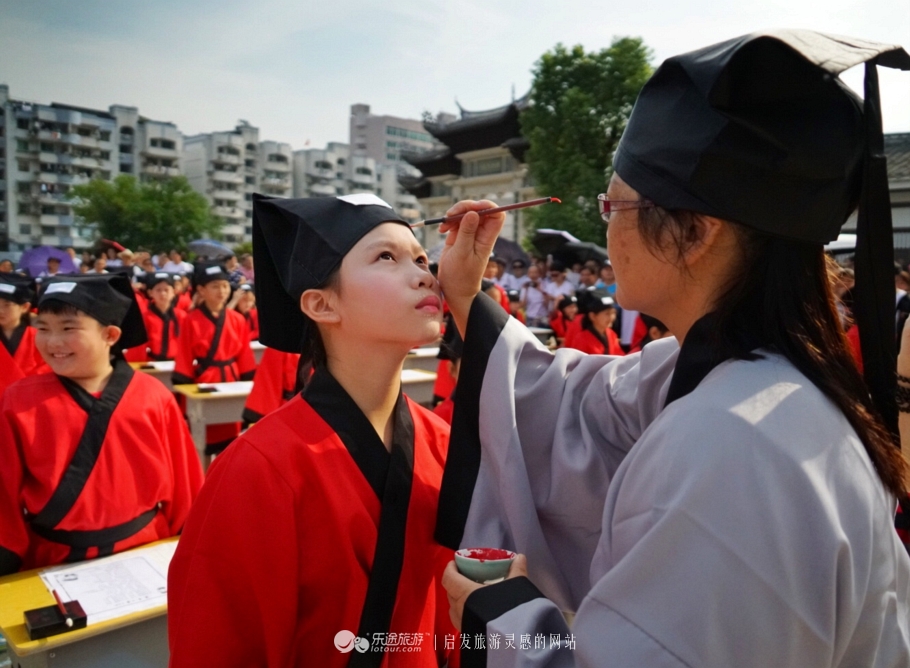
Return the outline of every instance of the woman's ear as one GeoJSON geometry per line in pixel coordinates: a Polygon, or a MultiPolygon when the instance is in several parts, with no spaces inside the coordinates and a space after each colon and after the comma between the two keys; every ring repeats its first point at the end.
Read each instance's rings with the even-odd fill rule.
{"type": "Polygon", "coordinates": [[[314,322],[324,324],[335,324],[340,322],[340,315],[336,308],[336,302],[334,293],[330,290],[326,289],[311,289],[303,292],[300,299],[300,308],[303,313],[314,322]]]}
{"type": "Polygon", "coordinates": [[[691,266],[698,263],[709,253],[725,252],[729,230],[726,228],[729,224],[722,220],[711,216],[703,215],[696,215],[688,232],[687,246],[681,257],[687,266],[691,266]]]}

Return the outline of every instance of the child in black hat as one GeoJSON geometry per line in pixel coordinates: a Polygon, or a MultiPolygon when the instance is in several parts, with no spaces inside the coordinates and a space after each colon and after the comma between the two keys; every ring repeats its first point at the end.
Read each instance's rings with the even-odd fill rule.
{"type": "MultiPolygon", "coordinates": [[[[172,382],[176,384],[190,384],[252,380],[255,370],[255,361],[250,345],[249,329],[243,316],[226,306],[231,294],[230,276],[223,264],[211,262],[199,262],[194,265],[193,282],[200,304],[185,317],[178,343],[172,382]]],[[[206,455],[214,455],[223,451],[240,432],[240,422],[208,425],[206,429],[206,455]]]]}
{"type": "Polygon", "coordinates": [[[255,424],[215,462],[169,571],[169,634],[172,666],[269,664],[347,666],[353,646],[389,652],[385,665],[438,666],[447,661],[444,636],[453,632],[438,578],[451,553],[433,541],[436,501],[449,439],[446,424],[401,393],[401,370],[410,348],[438,340],[442,315],[441,294],[424,252],[406,223],[388,204],[370,194],[344,197],[303,199],[254,198],[253,232],[261,342],[312,363],[315,372],[302,392],[255,424]],[[394,650],[401,637],[410,638],[410,653],[394,650]]]}
{"type": "MultiPolygon", "coordinates": [[[[12,359],[11,361],[22,375],[31,375],[49,370],[34,344],[35,330],[30,324],[30,310],[35,297],[35,285],[32,279],[18,274],[10,273],[0,273],[0,341],[12,359]]],[[[0,373],[6,373],[1,367],[0,373]]]]}
{"type": "Polygon", "coordinates": [[[61,277],[47,282],[38,301],[36,346],[53,372],[26,377],[7,390],[0,405],[0,563],[0,575],[63,562],[103,556],[179,533],[202,482],[202,469],[185,422],[172,395],[157,379],[133,371],[120,355],[123,348],[143,344],[146,335],[129,282],[124,276],[61,277]]]}
{"type": "Polygon", "coordinates": [[[179,276],[171,273],[158,271],[146,274],[143,280],[149,303],[143,313],[143,318],[149,341],[140,355],[128,357],[129,361],[145,361],[149,360],[160,361],[175,359],[177,353],[182,324],[187,315],[186,311],[176,305],[174,285],[179,276]]]}

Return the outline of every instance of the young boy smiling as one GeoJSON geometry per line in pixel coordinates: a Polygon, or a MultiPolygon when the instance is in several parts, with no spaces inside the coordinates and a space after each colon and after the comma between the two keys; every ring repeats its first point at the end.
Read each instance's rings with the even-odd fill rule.
{"type": "Polygon", "coordinates": [[[67,277],[50,281],[38,301],[36,347],[53,372],[24,378],[7,389],[0,404],[0,561],[0,574],[105,555],[179,533],[202,482],[201,467],[187,428],[174,399],[161,383],[147,375],[133,372],[121,356],[122,349],[144,343],[146,333],[128,280],[120,275],[67,277]]]}

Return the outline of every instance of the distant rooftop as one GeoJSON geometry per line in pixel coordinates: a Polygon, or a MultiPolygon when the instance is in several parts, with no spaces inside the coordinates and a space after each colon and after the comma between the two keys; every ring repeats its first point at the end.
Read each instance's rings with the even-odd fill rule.
{"type": "Polygon", "coordinates": [[[910,180],[910,133],[893,133],[884,135],[884,145],[887,162],[887,168],[889,180],[910,180]]]}

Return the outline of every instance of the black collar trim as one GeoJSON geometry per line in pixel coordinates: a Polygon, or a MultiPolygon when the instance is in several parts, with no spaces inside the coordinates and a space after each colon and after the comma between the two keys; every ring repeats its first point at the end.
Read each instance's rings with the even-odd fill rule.
{"type": "Polygon", "coordinates": [[[26,323],[20,323],[13,331],[12,335],[8,339],[2,330],[0,330],[0,340],[11,356],[15,355],[17,351],[28,326],[26,323]]]}
{"type": "MultiPolygon", "coordinates": [[[[374,428],[350,396],[325,367],[318,366],[302,393],[303,398],[338,435],[360,470],[378,497],[383,499],[391,456],[374,428]]],[[[393,448],[405,436],[405,430],[400,428],[401,411],[402,405],[407,409],[406,403],[399,393],[393,441],[393,448]]],[[[411,448],[413,452],[413,430],[411,430],[411,448]]],[[[407,419],[410,423],[409,411],[407,419]]]]}

